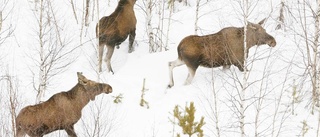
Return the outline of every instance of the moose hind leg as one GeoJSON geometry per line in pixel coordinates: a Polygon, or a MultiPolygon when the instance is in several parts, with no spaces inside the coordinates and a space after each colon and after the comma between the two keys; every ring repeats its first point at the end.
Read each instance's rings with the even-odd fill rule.
{"type": "Polygon", "coordinates": [[[130,32],[129,37],[129,48],[128,52],[130,53],[134,51],[133,42],[134,44],[135,36],[136,36],[135,29],[134,30],[130,32]]]}
{"type": "Polygon", "coordinates": [[[184,65],[185,64],[182,60],[178,59],[175,60],[168,63],[169,67],[169,75],[170,81],[168,85],[168,88],[170,88],[174,86],[173,73],[173,69],[178,66],[184,65]]]}
{"type": "Polygon", "coordinates": [[[187,66],[189,71],[189,73],[185,82],[184,85],[187,85],[191,84],[192,81],[195,75],[196,70],[198,66],[193,67],[187,66]]]}
{"type": "Polygon", "coordinates": [[[245,66],[244,65],[244,61],[239,61],[241,60],[235,62],[233,63],[237,68],[238,66],[238,69],[242,72],[246,69],[247,70],[245,66]]]}
{"type": "Polygon", "coordinates": [[[108,44],[107,49],[106,58],[105,59],[107,66],[109,72],[113,72],[111,73],[114,74],[114,72],[111,66],[111,58],[114,52],[114,46],[109,46],[108,44]]]}
{"type": "Polygon", "coordinates": [[[16,136],[19,137],[24,137],[26,134],[21,128],[19,125],[17,125],[16,130],[16,136]]]}

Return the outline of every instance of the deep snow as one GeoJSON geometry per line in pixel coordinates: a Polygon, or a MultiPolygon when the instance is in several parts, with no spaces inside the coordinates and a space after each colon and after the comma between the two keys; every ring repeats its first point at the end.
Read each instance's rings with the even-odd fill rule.
{"type": "MultiPolygon", "coordinates": [[[[168,51],[149,54],[148,49],[144,8],[143,1],[138,0],[135,7],[135,12],[138,20],[135,47],[135,52],[127,54],[128,46],[128,40],[121,44],[120,49],[116,49],[111,62],[115,71],[114,75],[107,73],[103,64],[104,72],[100,74],[100,81],[109,83],[115,91],[111,94],[98,96],[94,102],[90,102],[84,109],[82,119],[76,124],[75,131],[80,136],[140,137],[169,137],[181,132],[181,128],[173,125],[170,121],[173,117],[172,113],[175,106],[179,104],[183,109],[189,102],[195,102],[196,110],[196,121],[200,120],[201,115],[205,117],[206,124],[203,128],[205,135],[209,137],[217,136],[216,125],[217,119],[221,136],[240,136],[238,104],[243,74],[233,65],[230,70],[223,70],[219,67],[211,69],[200,67],[191,85],[184,86],[183,84],[188,72],[186,67],[182,66],[174,69],[175,87],[167,89],[168,79],[168,62],[177,58],[176,48],[181,39],[194,33],[195,9],[195,2],[190,0],[190,5],[186,6],[176,2],[175,8],[170,26],[168,51]],[[141,97],[142,84],[144,79],[146,80],[144,99],[149,103],[150,109],[139,105],[141,97]],[[114,104],[113,97],[123,93],[122,103],[114,104]],[[215,99],[213,92],[217,93],[215,99]],[[216,120],[215,111],[218,115],[216,120]],[[98,124],[94,123],[98,119],[98,124]]],[[[300,49],[295,46],[290,31],[275,30],[279,9],[279,1],[260,1],[253,7],[253,11],[249,17],[249,21],[257,22],[266,17],[268,18],[265,27],[267,32],[275,37],[278,46],[271,48],[266,45],[251,48],[249,54],[249,77],[248,82],[250,86],[246,89],[246,93],[245,130],[248,136],[254,136],[256,130],[259,136],[301,136],[303,127],[302,121],[306,121],[308,130],[304,136],[315,136],[317,127],[317,117],[310,114],[310,108],[305,108],[308,98],[305,94],[303,102],[292,105],[292,93],[296,85],[300,85],[304,69],[298,68],[303,62],[302,56],[298,54],[300,49]],[[258,126],[255,131],[255,121],[258,126]]],[[[1,68],[17,78],[19,82],[18,98],[19,106],[17,113],[22,107],[35,103],[36,91],[33,90],[31,70],[38,70],[30,56],[37,57],[37,23],[33,9],[34,3],[24,0],[22,1],[13,1],[10,6],[15,5],[4,24],[4,28],[11,24],[15,27],[13,35],[0,46],[2,55],[0,59],[2,63],[1,68]]],[[[42,100],[46,100],[55,93],[71,89],[77,83],[76,72],[81,72],[90,79],[98,81],[96,70],[97,58],[95,47],[96,42],[95,35],[95,25],[98,19],[96,16],[90,23],[88,28],[84,28],[82,40],[84,44],[80,44],[81,23],[77,24],[74,18],[70,1],[53,1],[59,22],[64,25],[61,29],[61,34],[68,40],[70,47],[79,47],[69,56],[76,59],[65,71],[52,79],[49,83],[51,84],[42,100]]],[[[220,0],[207,2],[203,0],[204,5],[200,9],[201,17],[198,24],[200,28],[199,35],[214,33],[225,27],[232,26],[242,27],[243,21],[238,1],[228,1],[220,0]]],[[[116,2],[100,1],[100,17],[110,14],[116,6],[116,2]]],[[[77,14],[80,21],[82,16],[82,1],[75,1],[77,14]]],[[[166,32],[169,11],[165,8],[164,31],[166,32]]],[[[51,133],[47,136],[66,136],[65,131],[51,133]]],[[[154,13],[152,26],[157,26],[158,16],[154,13]]],[[[302,86],[301,90],[310,90],[309,86],[302,86]]],[[[1,97],[6,97],[8,92],[2,91],[1,97]]],[[[6,107],[7,104],[2,102],[1,105],[6,107]]]]}

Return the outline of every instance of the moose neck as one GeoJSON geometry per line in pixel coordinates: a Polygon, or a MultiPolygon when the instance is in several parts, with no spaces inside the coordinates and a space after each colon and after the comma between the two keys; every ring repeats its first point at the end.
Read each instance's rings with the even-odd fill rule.
{"type": "Polygon", "coordinates": [[[89,103],[90,99],[90,98],[86,90],[83,86],[84,85],[78,84],[76,86],[71,89],[68,93],[69,97],[74,101],[74,104],[78,104],[74,107],[78,107],[77,108],[82,110],[83,107],[89,103]]]}
{"type": "MultiPolygon", "coordinates": [[[[246,42],[247,46],[246,44],[248,50],[250,48],[253,46],[255,46],[255,36],[254,35],[250,35],[250,33],[248,33],[248,29],[247,28],[247,33],[246,40],[247,38],[246,42]]],[[[241,34],[243,40],[244,38],[244,27],[243,27],[241,29],[240,27],[240,32],[241,34]]]]}

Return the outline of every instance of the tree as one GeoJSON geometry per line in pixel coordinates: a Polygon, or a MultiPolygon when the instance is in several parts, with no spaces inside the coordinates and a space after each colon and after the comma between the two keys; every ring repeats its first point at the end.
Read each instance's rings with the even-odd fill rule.
{"type": "MultiPolygon", "coordinates": [[[[11,25],[6,25],[5,22],[14,7],[9,7],[9,4],[11,4],[11,1],[7,0],[5,0],[0,2],[0,46],[5,42],[7,38],[11,37],[11,36],[14,31],[14,27],[11,25]]],[[[8,22],[7,24],[9,24],[8,22]]]]}
{"type": "Polygon", "coordinates": [[[247,106],[246,105],[246,91],[248,84],[248,80],[249,74],[247,70],[247,61],[246,57],[248,56],[247,43],[247,29],[249,10],[248,0],[243,0],[243,8],[244,28],[244,41],[243,39],[244,47],[244,66],[245,68],[243,73],[243,77],[241,85],[241,91],[239,96],[240,102],[240,115],[239,119],[240,123],[241,136],[244,137],[246,136],[245,129],[245,120],[244,122],[245,114],[245,110],[247,106]]]}
{"type": "Polygon", "coordinates": [[[37,92],[37,98],[36,103],[40,102],[43,96],[49,85],[49,81],[55,76],[66,70],[69,65],[74,61],[76,57],[69,55],[78,47],[69,48],[68,44],[71,39],[66,36],[62,36],[61,29],[64,28],[63,23],[59,22],[58,18],[57,18],[54,10],[56,9],[53,6],[51,1],[40,0],[39,9],[34,11],[34,14],[38,23],[37,26],[38,31],[36,32],[38,36],[37,35],[38,44],[35,48],[36,53],[29,53],[28,55],[38,69],[30,68],[30,70],[33,76],[33,84],[34,88],[37,92]],[[38,55],[38,57],[34,55],[38,55]]]}
{"type": "MultiPolygon", "coordinates": [[[[315,30],[313,48],[315,53],[314,57],[316,68],[313,68],[316,70],[313,70],[316,76],[316,91],[313,91],[313,98],[317,100],[313,101],[316,102],[319,107],[320,103],[319,105],[320,87],[320,75],[319,71],[320,71],[319,57],[319,53],[318,49],[320,42],[319,44],[320,30],[320,0],[317,0],[317,4],[316,8],[315,13],[313,13],[315,20],[315,30]],[[314,93],[315,92],[317,93],[314,93]]],[[[318,119],[317,136],[319,136],[320,134],[320,112],[318,112],[319,114],[318,119]]]]}
{"type": "MultiPolygon", "coordinates": [[[[201,117],[200,122],[195,122],[195,112],[196,110],[193,102],[191,102],[189,106],[190,107],[186,106],[184,112],[179,110],[179,106],[175,106],[173,113],[174,117],[178,120],[178,123],[177,124],[182,128],[183,134],[187,134],[190,137],[195,134],[197,134],[198,137],[202,137],[204,136],[203,132],[202,127],[205,123],[204,121],[204,117],[201,117]]],[[[180,136],[178,133],[177,136],[180,136]]]]}
{"type": "Polygon", "coordinates": [[[146,7],[147,7],[146,10],[146,15],[147,31],[149,39],[149,51],[150,53],[155,52],[158,50],[158,46],[157,48],[154,40],[154,36],[153,29],[151,24],[152,18],[152,10],[154,6],[154,4],[153,0],[147,0],[146,7]]]}
{"type": "Polygon", "coordinates": [[[281,4],[279,16],[278,18],[279,22],[276,28],[277,29],[281,29],[285,27],[283,27],[284,23],[284,16],[285,4],[284,0],[281,0],[281,4]]]}
{"type": "Polygon", "coordinates": [[[196,3],[196,11],[195,24],[195,33],[197,36],[198,32],[198,25],[199,13],[200,1],[202,0],[197,0],[196,3]]]}
{"type": "MultiPolygon", "coordinates": [[[[155,2],[157,1],[153,0],[146,0],[148,1],[143,1],[143,6],[146,7],[142,9],[144,12],[146,16],[146,30],[148,38],[149,50],[150,53],[159,52],[163,51],[164,50],[162,49],[167,50],[167,45],[164,45],[163,38],[163,36],[165,36],[163,24],[164,24],[164,20],[167,19],[163,16],[165,15],[164,4],[165,4],[163,0],[155,2]],[[158,17],[159,20],[156,21],[154,17],[158,17]],[[155,24],[159,25],[157,26],[153,25],[155,24]]],[[[167,44],[167,40],[166,43],[164,44],[167,44]]],[[[168,40],[168,38],[165,39],[168,40]]],[[[169,21],[170,23],[170,18],[169,21]]],[[[167,32],[168,34],[168,29],[167,32]]]]}

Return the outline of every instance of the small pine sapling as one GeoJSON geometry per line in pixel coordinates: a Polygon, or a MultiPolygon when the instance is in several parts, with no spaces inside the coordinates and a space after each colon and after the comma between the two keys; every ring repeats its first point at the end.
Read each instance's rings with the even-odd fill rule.
{"type": "MultiPolygon", "coordinates": [[[[204,124],[205,124],[204,119],[204,117],[201,117],[200,122],[196,122],[195,119],[195,112],[196,110],[193,102],[191,102],[189,108],[187,105],[185,108],[184,112],[183,112],[179,110],[179,106],[175,106],[173,113],[174,117],[178,120],[178,125],[182,128],[183,134],[186,134],[190,137],[194,134],[197,134],[198,137],[203,137],[203,130],[201,129],[204,124]]],[[[177,134],[177,137],[180,137],[180,134],[177,134]]]]}
{"type": "Polygon", "coordinates": [[[111,96],[115,99],[112,101],[116,104],[122,103],[123,95],[122,93],[116,96],[111,96]]]}

